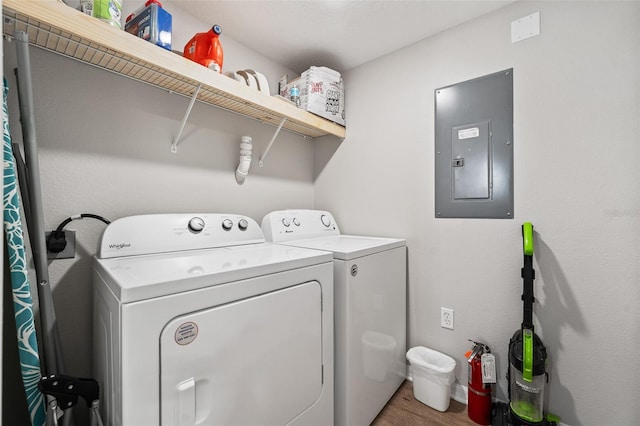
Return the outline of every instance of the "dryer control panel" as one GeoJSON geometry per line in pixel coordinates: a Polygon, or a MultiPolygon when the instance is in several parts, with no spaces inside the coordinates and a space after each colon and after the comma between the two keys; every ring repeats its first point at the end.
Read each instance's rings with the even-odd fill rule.
{"type": "Polygon", "coordinates": [[[334,218],[329,212],[320,210],[283,210],[271,212],[262,219],[262,229],[267,241],[279,242],[336,235],[340,235],[340,230],[334,218]]]}
{"type": "Polygon", "coordinates": [[[97,258],[108,258],[179,251],[233,246],[246,244],[263,243],[265,239],[260,226],[252,219],[243,215],[225,214],[196,213],[198,214],[158,214],[131,216],[119,219],[108,225],[103,234],[98,249],[97,258]]]}

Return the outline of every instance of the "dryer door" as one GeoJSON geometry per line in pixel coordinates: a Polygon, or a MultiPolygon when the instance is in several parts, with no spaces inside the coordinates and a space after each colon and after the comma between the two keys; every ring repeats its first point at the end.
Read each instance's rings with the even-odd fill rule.
{"type": "Polygon", "coordinates": [[[322,387],[322,355],[321,286],[316,280],[291,287],[174,318],[165,327],[160,338],[161,425],[168,425],[285,425],[309,407],[319,398],[322,387]]]}

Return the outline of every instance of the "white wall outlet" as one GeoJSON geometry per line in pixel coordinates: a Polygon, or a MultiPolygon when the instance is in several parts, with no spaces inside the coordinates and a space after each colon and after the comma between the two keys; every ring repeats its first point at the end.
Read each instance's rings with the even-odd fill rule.
{"type": "Polygon", "coordinates": [[[449,308],[441,307],[441,327],[450,329],[454,330],[454,310],[449,308]]]}

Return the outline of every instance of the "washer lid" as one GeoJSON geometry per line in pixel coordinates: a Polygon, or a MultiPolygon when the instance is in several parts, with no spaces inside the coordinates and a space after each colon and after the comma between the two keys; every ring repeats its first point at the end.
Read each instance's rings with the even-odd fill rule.
{"type": "Polygon", "coordinates": [[[405,239],[386,238],[344,235],[289,241],[280,244],[294,245],[300,247],[333,252],[333,258],[343,260],[349,260],[388,250],[399,247],[404,247],[406,243],[405,239]]]}
{"type": "Polygon", "coordinates": [[[96,274],[101,277],[117,298],[124,303],[143,300],[246,279],[331,262],[332,258],[330,253],[302,248],[265,243],[258,243],[238,246],[157,254],[100,259],[94,258],[94,269],[96,274]]]}

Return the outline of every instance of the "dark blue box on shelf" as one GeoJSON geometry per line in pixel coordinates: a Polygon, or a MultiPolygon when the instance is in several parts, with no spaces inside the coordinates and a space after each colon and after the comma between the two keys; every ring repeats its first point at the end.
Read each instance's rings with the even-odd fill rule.
{"type": "Polygon", "coordinates": [[[145,6],[139,9],[128,17],[125,24],[125,31],[151,42],[166,49],[171,51],[172,16],[164,10],[159,2],[152,0],[146,2],[145,6]]]}

